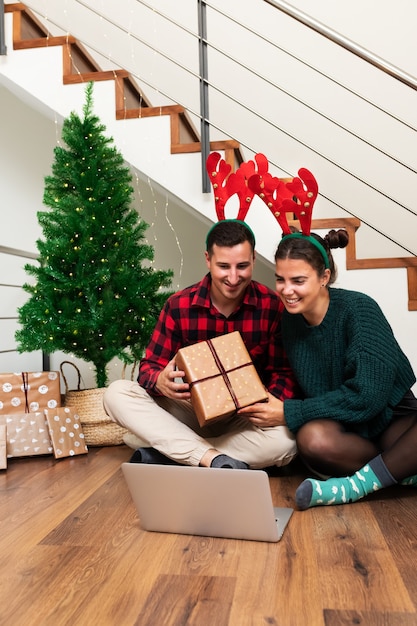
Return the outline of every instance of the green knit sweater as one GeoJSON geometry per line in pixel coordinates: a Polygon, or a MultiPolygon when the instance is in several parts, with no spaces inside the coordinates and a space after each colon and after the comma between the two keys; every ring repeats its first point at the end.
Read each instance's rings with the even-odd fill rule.
{"type": "Polygon", "coordinates": [[[291,314],[284,310],[282,325],[284,345],[291,365],[301,388],[303,399],[285,400],[284,405],[285,419],[290,430],[295,433],[304,424],[314,419],[330,419],[345,423],[347,428],[367,438],[374,438],[385,429],[392,418],[392,409],[413,385],[416,379],[408,359],[400,348],[386,319],[377,303],[367,295],[358,292],[329,288],[330,300],[327,314],[319,326],[309,326],[301,314],[291,314]]]}

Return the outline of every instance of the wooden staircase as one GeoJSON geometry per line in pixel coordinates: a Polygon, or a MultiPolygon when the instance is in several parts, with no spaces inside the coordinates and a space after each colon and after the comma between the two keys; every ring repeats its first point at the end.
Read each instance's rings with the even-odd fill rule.
{"type": "MultiPolygon", "coordinates": [[[[170,154],[189,153],[201,152],[201,144],[198,132],[194,127],[184,107],[177,105],[153,107],[127,70],[119,69],[103,71],[80,42],[70,35],[53,37],[45,28],[31,11],[22,3],[10,3],[4,5],[5,13],[13,13],[13,49],[18,50],[56,46],[62,46],[63,60],[63,84],[86,83],[92,81],[104,81],[113,80],[115,85],[115,115],[117,120],[137,119],[165,115],[170,115],[170,154]]],[[[345,228],[349,233],[349,243],[346,249],[346,269],[367,269],[406,268],[408,287],[408,311],[417,311],[417,257],[376,258],[356,259],[356,232],[362,223],[356,218],[313,219],[312,226],[317,229],[345,228]]],[[[224,157],[234,170],[244,161],[239,144],[236,140],[210,141],[210,150],[224,152],[224,157]]]]}
{"type": "MultiPolygon", "coordinates": [[[[103,71],[83,46],[71,35],[52,37],[31,11],[22,3],[5,4],[5,12],[13,12],[13,49],[18,50],[57,46],[62,46],[63,58],[63,83],[67,85],[78,83],[87,83],[91,81],[104,81],[113,80],[115,84],[115,113],[118,120],[133,119],[165,115],[170,115],[171,141],[171,154],[201,152],[201,145],[198,133],[194,127],[184,107],[177,105],[153,107],[146,98],[130,74],[125,70],[119,69],[103,71]]],[[[224,151],[224,159],[235,169],[243,160],[239,143],[234,140],[210,142],[210,151],[224,151]]]]}

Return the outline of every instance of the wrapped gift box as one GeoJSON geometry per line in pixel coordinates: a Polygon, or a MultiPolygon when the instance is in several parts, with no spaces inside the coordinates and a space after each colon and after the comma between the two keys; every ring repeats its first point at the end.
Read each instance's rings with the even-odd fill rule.
{"type": "Polygon", "coordinates": [[[259,377],[248,352],[238,331],[234,332],[192,345],[180,349],[176,356],[176,366],[185,372],[185,381],[190,384],[191,401],[201,427],[213,422],[230,417],[239,409],[255,403],[267,400],[267,393],[259,377]]]}
{"type": "Polygon", "coordinates": [[[69,407],[62,407],[54,410],[46,409],[44,411],[49,428],[49,432],[51,439],[55,458],[61,458],[88,453],[88,448],[86,444],[82,426],[78,414],[69,407]]]}
{"type": "Polygon", "coordinates": [[[6,469],[7,467],[7,463],[6,442],[6,428],[5,424],[0,424],[0,469],[6,469]]]}
{"type": "Polygon", "coordinates": [[[43,411],[38,412],[22,413],[17,413],[0,416],[0,424],[6,425],[6,444],[7,458],[33,456],[47,454],[52,454],[53,449],[46,418],[43,411]]]}
{"type": "Polygon", "coordinates": [[[36,412],[45,408],[53,409],[62,405],[61,404],[60,377],[59,372],[43,372],[0,373],[0,414],[7,414],[36,412]]]}

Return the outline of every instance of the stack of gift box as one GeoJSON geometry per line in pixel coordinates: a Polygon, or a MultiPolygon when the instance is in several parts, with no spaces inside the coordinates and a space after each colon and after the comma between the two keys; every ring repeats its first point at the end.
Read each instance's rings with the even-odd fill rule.
{"type": "Polygon", "coordinates": [[[0,373],[0,469],[7,469],[7,459],[11,458],[53,454],[57,459],[87,453],[87,449],[79,416],[70,407],[61,407],[60,372],[45,372],[0,373]]]}

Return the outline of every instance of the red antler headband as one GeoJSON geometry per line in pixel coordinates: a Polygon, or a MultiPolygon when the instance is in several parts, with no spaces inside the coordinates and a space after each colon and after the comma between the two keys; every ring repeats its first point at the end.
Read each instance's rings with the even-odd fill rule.
{"type": "MultiPolygon", "coordinates": [[[[254,196],[254,192],[248,187],[248,181],[250,177],[258,172],[260,174],[266,173],[268,169],[268,161],[263,154],[255,154],[255,161],[243,162],[234,173],[230,173],[232,167],[224,161],[219,153],[215,152],[209,155],[206,162],[206,168],[214,191],[216,215],[219,221],[230,221],[239,222],[243,223],[250,232],[255,242],[255,236],[248,224],[244,221],[254,196]],[[226,203],[236,193],[239,200],[239,206],[237,218],[230,220],[226,220],[224,208],[226,203]]],[[[207,239],[215,225],[207,233],[207,239]]]]}
{"type": "Polygon", "coordinates": [[[268,159],[262,154],[255,154],[256,166],[254,161],[243,162],[234,173],[230,173],[231,166],[222,159],[219,153],[215,152],[209,155],[206,162],[206,168],[213,187],[215,198],[215,207],[218,220],[220,221],[225,219],[224,207],[228,199],[237,193],[239,200],[239,208],[236,220],[244,221],[255,193],[248,187],[248,180],[255,174],[262,175],[268,172],[268,159]]]}
{"type": "Polygon", "coordinates": [[[312,173],[304,167],[298,171],[299,177],[294,177],[291,181],[285,182],[276,177],[272,177],[269,173],[262,175],[253,175],[248,182],[248,187],[264,201],[282,228],[284,237],[293,238],[306,238],[319,250],[324,260],[326,269],[330,267],[329,258],[325,249],[318,240],[311,236],[312,209],[318,194],[318,184],[312,173]],[[289,212],[294,213],[300,223],[302,233],[292,233],[288,223],[287,216],[289,212]]]}
{"type": "Polygon", "coordinates": [[[259,153],[254,156],[256,164],[252,161],[242,163],[235,173],[230,173],[232,167],[222,159],[219,153],[215,152],[209,155],[206,162],[207,171],[214,190],[216,213],[219,221],[225,220],[224,206],[230,197],[237,193],[239,200],[239,208],[237,218],[230,221],[241,221],[252,232],[250,228],[244,221],[255,194],[259,196],[268,207],[281,227],[284,235],[290,237],[305,237],[318,248],[324,259],[326,268],[329,268],[329,259],[324,247],[310,234],[311,230],[312,210],[318,194],[318,184],[312,173],[303,167],[298,172],[299,176],[286,183],[268,172],[268,161],[265,155],[259,153]],[[289,227],[286,214],[290,212],[294,213],[299,221],[303,233],[292,233],[289,227]]]}

